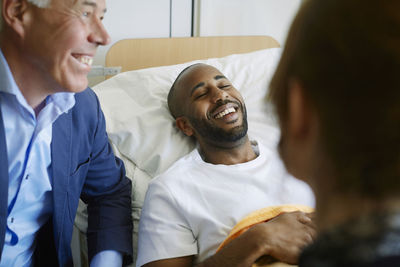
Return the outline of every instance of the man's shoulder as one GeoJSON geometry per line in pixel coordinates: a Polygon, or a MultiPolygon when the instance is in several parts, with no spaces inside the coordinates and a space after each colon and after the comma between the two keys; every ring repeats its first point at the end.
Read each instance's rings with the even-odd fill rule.
{"type": "Polygon", "coordinates": [[[94,92],[91,88],[87,88],[83,91],[75,94],[75,104],[71,111],[72,111],[72,116],[74,121],[85,123],[89,123],[89,121],[93,121],[93,123],[97,124],[98,120],[102,115],[100,111],[101,111],[99,100],[94,92]]]}
{"type": "Polygon", "coordinates": [[[85,136],[86,134],[92,135],[92,133],[98,129],[99,125],[104,119],[103,115],[101,111],[100,105],[96,95],[92,89],[88,88],[83,91],[75,94],[75,103],[73,107],[66,113],[59,117],[56,122],[55,127],[63,127],[66,125],[72,125],[72,130],[74,134],[85,136]],[[73,124],[66,123],[71,120],[73,124]]]}
{"type": "Polygon", "coordinates": [[[81,109],[79,108],[85,109],[85,107],[86,105],[86,108],[92,106],[97,106],[98,102],[97,97],[93,90],[92,89],[88,87],[83,91],[75,94],[75,97],[76,103],[74,107],[74,108],[81,109]]]}
{"type": "Polygon", "coordinates": [[[198,149],[194,149],[194,150],[187,154],[182,157],[172,164],[167,170],[160,174],[155,177],[152,181],[156,182],[157,181],[161,181],[163,182],[168,181],[184,180],[187,176],[197,172],[196,170],[200,168],[201,162],[198,157],[199,157],[197,150],[198,149]]]}

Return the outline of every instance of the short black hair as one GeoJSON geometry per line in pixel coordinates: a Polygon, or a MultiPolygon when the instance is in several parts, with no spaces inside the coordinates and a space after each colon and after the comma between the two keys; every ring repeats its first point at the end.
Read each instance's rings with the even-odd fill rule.
{"type": "Polygon", "coordinates": [[[169,91],[167,101],[169,109],[171,114],[175,119],[178,117],[182,116],[182,112],[176,104],[176,85],[178,81],[179,81],[181,77],[186,71],[192,67],[199,65],[201,65],[201,63],[197,63],[190,65],[185,68],[180,72],[175,80],[172,85],[169,91]]]}

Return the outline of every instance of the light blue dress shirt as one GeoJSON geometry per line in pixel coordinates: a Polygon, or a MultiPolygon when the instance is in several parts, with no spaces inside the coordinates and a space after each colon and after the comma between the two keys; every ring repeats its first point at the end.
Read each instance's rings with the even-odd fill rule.
{"type": "MultiPolygon", "coordinates": [[[[9,181],[8,196],[8,213],[5,240],[0,266],[31,266],[33,253],[35,248],[35,236],[40,228],[50,217],[53,209],[52,200],[51,150],[52,130],[52,124],[59,116],[72,108],[75,103],[74,93],[56,93],[48,96],[44,107],[36,117],[33,109],[26,101],[15,82],[7,63],[0,50],[0,104],[4,125],[7,148],[9,181]]],[[[115,251],[104,251],[97,254],[91,262],[91,266],[122,266],[122,255],[115,251]]]]}

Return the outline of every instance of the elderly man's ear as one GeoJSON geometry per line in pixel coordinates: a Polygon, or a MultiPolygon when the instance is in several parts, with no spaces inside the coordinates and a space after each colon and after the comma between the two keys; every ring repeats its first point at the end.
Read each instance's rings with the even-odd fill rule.
{"type": "Polygon", "coordinates": [[[194,132],[192,127],[190,123],[186,117],[180,117],[176,118],[176,124],[177,128],[181,130],[185,135],[189,136],[193,136],[194,132]]]}
{"type": "Polygon", "coordinates": [[[5,24],[11,28],[21,37],[23,37],[25,32],[25,26],[29,19],[29,12],[27,12],[29,9],[29,5],[26,0],[2,0],[2,13],[5,24]]]}

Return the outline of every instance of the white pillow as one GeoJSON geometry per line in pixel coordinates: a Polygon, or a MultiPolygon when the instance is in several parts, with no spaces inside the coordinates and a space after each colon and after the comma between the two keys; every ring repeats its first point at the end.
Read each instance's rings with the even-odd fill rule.
{"type": "Polygon", "coordinates": [[[250,53],[231,55],[226,57],[195,61],[177,65],[151,68],[122,73],[94,87],[94,89],[98,96],[107,122],[107,130],[110,140],[113,145],[123,157],[129,159],[126,165],[134,164],[140,169],[152,177],[164,171],[175,161],[192,150],[195,144],[175,127],[173,118],[170,114],[167,105],[167,95],[173,82],[182,69],[192,64],[200,62],[211,65],[219,69],[234,85],[242,93],[248,112],[249,136],[262,142],[267,146],[275,146],[278,134],[277,128],[270,111],[270,107],[264,103],[269,82],[280,56],[281,48],[271,48],[250,53]]]}

